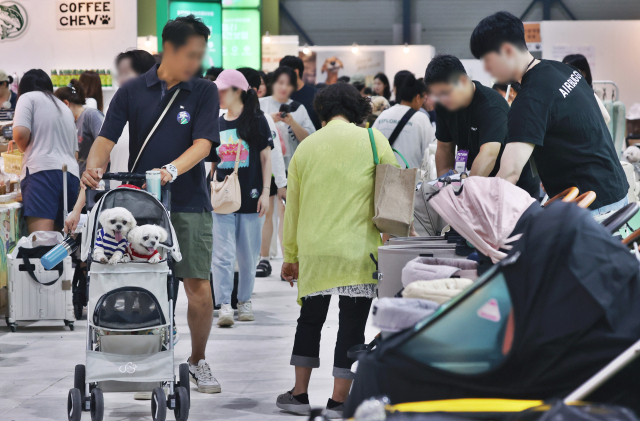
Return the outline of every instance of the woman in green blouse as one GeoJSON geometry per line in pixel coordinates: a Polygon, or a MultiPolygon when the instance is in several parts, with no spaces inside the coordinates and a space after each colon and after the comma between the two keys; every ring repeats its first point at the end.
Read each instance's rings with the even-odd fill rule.
{"type": "MultiPolygon", "coordinates": [[[[293,285],[293,279],[298,279],[298,301],[302,306],[297,328],[291,362],[295,366],[296,380],[294,389],[278,397],[277,407],[292,412],[307,413],[309,409],[307,389],[312,369],[319,367],[320,333],[327,314],[332,295],[338,295],[340,302],[339,329],[333,364],[334,388],[333,395],[326,406],[329,414],[336,417],[341,416],[344,402],[348,395],[353,376],[350,367],[354,361],[347,357],[347,350],[354,345],[364,343],[364,331],[372,299],[376,294],[376,282],[371,277],[376,268],[369,256],[382,244],[379,232],[372,221],[374,214],[375,164],[368,130],[358,127],[371,111],[370,101],[349,84],[338,83],[319,90],[313,104],[323,123],[323,128],[308,137],[298,147],[290,163],[288,171],[288,189],[284,228],[285,261],[281,275],[293,285]]],[[[378,130],[372,130],[381,164],[399,165],[387,140],[378,130]]]]}

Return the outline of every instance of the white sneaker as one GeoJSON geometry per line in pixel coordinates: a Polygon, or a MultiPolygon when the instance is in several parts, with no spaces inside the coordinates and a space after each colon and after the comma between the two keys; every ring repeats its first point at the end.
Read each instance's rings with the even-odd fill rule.
{"type": "Polygon", "coordinates": [[[223,327],[229,327],[233,325],[234,321],[233,317],[234,315],[234,311],[230,304],[222,304],[219,311],[219,315],[218,326],[223,327]]]}
{"type": "Polygon", "coordinates": [[[212,375],[210,367],[204,359],[201,359],[196,366],[188,361],[189,365],[190,381],[198,386],[198,392],[205,393],[221,393],[221,387],[219,383],[212,375]]]}
{"type": "Polygon", "coordinates": [[[241,321],[254,321],[255,319],[252,309],[252,305],[251,301],[247,301],[245,302],[238,302],[237,309],[238,307],[238,320],[241,321]]]}

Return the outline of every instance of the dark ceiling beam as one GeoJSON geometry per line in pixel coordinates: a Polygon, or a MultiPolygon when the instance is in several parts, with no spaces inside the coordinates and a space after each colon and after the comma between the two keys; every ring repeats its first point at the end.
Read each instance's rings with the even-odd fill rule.
{"type": "Polygon", "coordinates": [[[279,7],[280,11],[291,23],[299,34],[303,36],[306,40],[308,45],[311,46],[315,45],[315,44],[306,32],[288,10],[285,5],[283,1],[279,1],[279,7]]]}
{"type": "Polygon", "coordinates": [[[551,20],[551,8],[554,3],[559,5],[569,17],[573,20],[578,20],[575,16],[565,4],[562,0],[532,0],[519,19],[524,20],[525,18],[537,3],[542,3],[543,9],[543,16],[542,20],[551,20]]]}

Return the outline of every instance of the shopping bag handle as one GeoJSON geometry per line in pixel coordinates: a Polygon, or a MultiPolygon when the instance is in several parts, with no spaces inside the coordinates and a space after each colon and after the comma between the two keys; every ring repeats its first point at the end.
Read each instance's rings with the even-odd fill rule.
{"type": "Polygon", "coordinates": [[[61,262],[51,270],[58,270],[58,277],[52,281],[48,282],[43,282],[39,280],[36,276],[34,271],[35,265],[29,262],[29,258],[23,255],[22,260],[23,258],[23,265],[20,265],[18,269],[21,271],[27,271],[30,277],[35,281],[45,286],[49,286],[54,284],[62,277],[63,271],[63,262],[61,262]]]}
{"type": "MultiPolygon", "coordinates": [[[[370,142],[372,147],[374,162],[375,165],[379,165],[379,159],[376,146],[373,132],[372,128],[368,128],[367,130],[369,135],[370,142]]],[[[401,157],[404,162],[407,169],[409,168],[409,164],[408,163],[404,157],[400,152],[393,148],[392,147],[392,151],[399,155],[401,157]]]]}

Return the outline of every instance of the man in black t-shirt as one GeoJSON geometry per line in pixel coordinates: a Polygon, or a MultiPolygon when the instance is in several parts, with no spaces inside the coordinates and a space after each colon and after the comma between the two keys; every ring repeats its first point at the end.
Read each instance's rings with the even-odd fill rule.
{"type": "Polygon", "coordinates": [[[322,127],[314,108],[313,103],[317,90],[313,85],[305,84],[302,78],[304,70],[304,63],[299,57],[291,56],[284,56],[279,63],[280,66],[286,66],[292,68],[298,77],[297,78],[297,90],[291,94],[290,98],[304,105],[315,128],[318,130],[322,127]]]}
{"type": "Polygon", "coordinates": [[[623,207],[627,202],[628,183],[593,91],[577,69],[559,62],[535,59],[527,49],[522,21],[507,12],[499,12],[482,20],[473,32],[470,45],[474,57],[483,59],[486,70],[501,83],[520,81],[521,87],[508,115],[508,138],[497,176],[515,182],[531,156],[548,194],[551,198],[569,187],[575,186],[583,193],[593,190],[597,196],[591,207],[595,214],[600,214],[623,207]]]}
{"type": "MultiPolygon", "coordinates": [[[[458,172],[468,171],[473,176],[494,176],[498,173],[501,153],[507,136],[507,116],[509,109],[507,101],[495,91],[469,78],[460,60],[452,55],[438,55],[432,59],[426,70],[424,79],[430,94],[439,99],[436,108],[436,138],[438,142],[436,154],[437,175],[441,176],[454,169],[458,172]]],[[[539,198],[539,181],[528,169],[523,171],[517,184],[535,198],[539,198]]]]}

